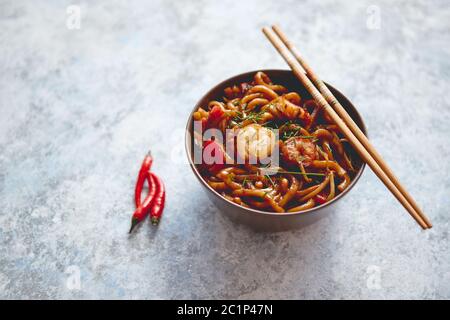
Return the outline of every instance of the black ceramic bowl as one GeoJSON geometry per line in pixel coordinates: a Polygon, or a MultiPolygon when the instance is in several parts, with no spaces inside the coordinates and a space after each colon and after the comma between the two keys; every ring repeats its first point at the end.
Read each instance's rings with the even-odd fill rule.
{"type": "MultiPolygon", "coordinates": [[[[243,207],[222,197],[220,194],[210,187],[201,175],[193,160],[193,114],[198,108],[207,106],[209,101],[221,99],[225,88],[233,85],[252,81],[254,76],[257,71],[262,71],[268,75],[274,83],[281,84],[291,90],[299,93],[303,97],[310,97],[306,90],[290,70],[258,70],[241,74],[221,82],[205,94],[195,106],[192,111],[188,120],[186,130],[186,149],[189,163],[195,175],[206,190],[208,196],[222,212],[226,214],[233,220],[247,225],[257,230],[270,231],[279,231],[299,228],[309,224],[319,219],[332,211],[338,201],[347,194],[358,181],[365,167],[364,163],[360,162],[357,166],[359,166],[356,174],[347,188],[332,200],[324,204],[301,212],[285,213],[281,213],[269,212],[243,207]]],[[[341,93],[327,83],[328,87],[359,127],[366,135],[366,129],[361,117],[351,102],[341,93]]],[[[352,158],[360,159],[355,153],[352,158]]]]}

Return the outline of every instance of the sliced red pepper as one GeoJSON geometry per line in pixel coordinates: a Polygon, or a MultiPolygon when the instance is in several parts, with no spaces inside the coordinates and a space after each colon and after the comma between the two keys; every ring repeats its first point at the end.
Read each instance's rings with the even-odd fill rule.
{"type": "Polygon", "coordinates": [[[319,205],[323,204],[327,202],[326,197],[320,194],[317,194],[314,198],[315,202],[319,204],[319,205]]]}
{"type": "Polygon", "coordinates": [[[219,171],[225,167],[225,153],[222,146],[217,142],[212,140],[204,141],[203,156],[203,160],[204,164],[208,170],[213,173],[219,171]]]}
{"type": "Polygon", "coordinates": [[[224,114],[225,113],[223,109],[217,105],[213,107],[209,113],[208,120],[208,125],[213,126],[219,122],[224,114]]]}

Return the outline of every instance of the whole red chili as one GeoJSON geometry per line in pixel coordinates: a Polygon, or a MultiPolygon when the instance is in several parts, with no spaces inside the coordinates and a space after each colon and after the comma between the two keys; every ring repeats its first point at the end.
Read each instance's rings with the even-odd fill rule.
{"type": "Polygon", "coordinates": [[[152,206],[155,199],[155,196],[158,190],[157,185],[155,178],[153,174],[148,171],[146,175],[149,186],[149,191],[146,197],[142,203],[138,205],[132,217],[131,223],[131,227],[129,233],[131,233],[135,226],[144,219],[149,212],[152,206]]]}
{"type": "Polygon", "coordinates": [[[165,203],[165,187],[162,181],[158,176],[153,173],[149,174],[154,178],[156,189],[157,190],[150,210],[150,216],[152,224],[154,225],[158,224],[163,212],[165,203]]]}
{"type": "Polygon", "coordinates": [[[139,172],[138,177],[135,188],[135,204],[137,209],[141,204],[141,195],[144,184],[148,176],[148,172],[150,171],[153,161],[153,159],[149,150],[143,161],[139,172]]]}

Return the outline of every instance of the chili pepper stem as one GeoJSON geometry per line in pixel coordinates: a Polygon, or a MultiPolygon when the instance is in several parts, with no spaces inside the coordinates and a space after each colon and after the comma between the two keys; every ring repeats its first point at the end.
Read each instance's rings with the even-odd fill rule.
{"type": "Polygon", "coordinates": [[[132,218],[131,225],[131,229],[130,227],[129,233],[131,233],[135,227],[136,227],[139,222],[139,220],[135,218],[132,218]]]}
{"type": "Polygon", "coordinates": [[[151,217],[151,221],[152,225],[158,225],[159,221],[159,218],[157,217],[151,217]]]}

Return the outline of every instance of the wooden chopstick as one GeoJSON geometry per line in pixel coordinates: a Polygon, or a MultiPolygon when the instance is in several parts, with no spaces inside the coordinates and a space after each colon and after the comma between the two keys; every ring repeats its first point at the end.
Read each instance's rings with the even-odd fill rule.
{"type": "Polygon", "coordinates": [[[319,90],[327,101],[342,119],[356,137],[363,145],[373,158],[415,210],[430,229],[433,226],[429,220],[412,197],[403,186],[390,168],[357,125],[345,110],[339,102],[323,82],[301,56],[298,50],[282,31],[279,26],[274,25],[272,28],[303,68],[308,76],[319,90]]]}
{"type": "Polygon", "coordinates": [[[317,103],[323,108],[332,119],[352,145],[361,157],[369,166],[391,192],[404,207],[408,212],[423,229],[427,229],[429,227],[404,196],[374,159],[335,111],[303,72],[301,65],[291,56],[288,49],[283,44],[279,37],[270,29],[266,27],[262,31],[288,64],[296,77],[298,78],[317,103]]]}

